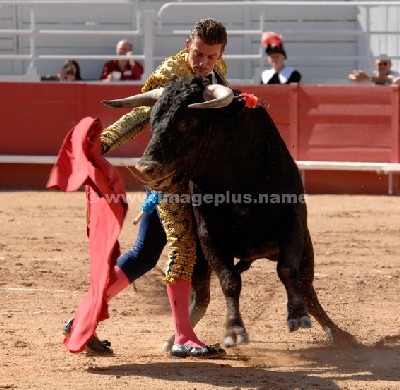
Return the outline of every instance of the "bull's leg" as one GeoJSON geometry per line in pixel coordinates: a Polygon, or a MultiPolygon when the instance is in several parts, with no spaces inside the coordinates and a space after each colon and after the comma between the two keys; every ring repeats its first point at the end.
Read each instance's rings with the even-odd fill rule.
{"type": "Polygon", "coordinates": [[[226,301],[227,313],[225,328],[226,329],[224,342],[227,347],[231,347],[237,344],[247,343],[250,341],[240,314],[239,301],[241,290],[241,277],[234,265],[234,258],[221,260],[215,258],[211,260],[212,267],[218,278],[226,301]]]}
{"type": "Polygon", "coordinates": [[[240,259],[235,266],[236,271],[240,274],[250,269],[251,265],[252,264],[254,260],[240,259]]]}
{"type": "Polygon", "coordinates": [[[307,328],[311,327],[311,322],[307,312],[300,287],[299,278],[299,271],[304,241],[304,232],[305,228],[303,220],[298,212],[294,212],[286,217],[285,221],[286,229],[281,234],[281,238],[279,244],[280,253],[277,268],[278,275],[281,281],[284,285],[287,293],[287,305],[288,315],[287,320],[289,331],[292,332],[298,330],[300,327],[307,328]]]}
{"type": "Polygon", "coordinates": [[[210,302],[210,288],[211,268],[206,260],[199,244],[198,243],[197,257],[192,278],[192,289],[190,309],[190,315],[191,323],[194,328],[197,323],[202,319],[207,309],[210,302]]]}
{"type": "MultiPolygon", "coordinates": [[[[199,242],[197,248],[197,253],[196,262],[192,276],[192,280],[191,301],[189,310],[190,312],[190,318],[193,329],[198,322],[202,319],[208,307],[210,300],[210,285],[211,269],[202,251],[199,242]]],[[[163,344],[162,351],[166,352],[170,351],[174,343],[175,335],[173,335],[163,344]]]]}
{"type": "Polygon", "coordinates": [[[328,337],[328,339],[336,345],[357,345],[358,343],[354,336],[338,327],[330,318],[322,307],[319,301],[313,285],[314,269],[314,256],[312,242],[308,231],[306,231],[304,249],[302,262],[300,268],[300,288],[306,305],[309,312],[317,321],[325,331],[328,337]]]}

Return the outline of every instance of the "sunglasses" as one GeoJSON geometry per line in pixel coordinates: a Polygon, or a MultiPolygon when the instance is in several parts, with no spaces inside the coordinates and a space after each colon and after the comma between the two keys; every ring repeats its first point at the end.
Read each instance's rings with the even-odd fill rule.
{"type": "Polygon", "coordinates": [[[388,62],[380,62],[379,61],[378,66],[384,66],[388,65],[388,62]]]}

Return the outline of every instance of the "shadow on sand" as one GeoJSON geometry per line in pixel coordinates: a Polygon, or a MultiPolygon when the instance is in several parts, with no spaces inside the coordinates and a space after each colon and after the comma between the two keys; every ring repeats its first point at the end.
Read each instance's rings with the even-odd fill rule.
{"type": "Polygon", "coordinates": [[[340,381],[349,381],[366,382],[366,387],[374,382],[381,381],[393,382],[393,388],[398,384],[400,368],[400,350],[398,346],[375,346],[344,349],[323,346],[319,346],[293,351],[286,351],[257,348],[257,356],[248,356],[239,352],[239,348],[229,351],[225,359],[212,361],[172,360],[168,362],[135,364],[126,364],[102,367],[90,367],[88,372],[98,375],[133,376],[145,377],[170,381],[184,381],[193,383],[194,388],[198,384],[213,385],[217,387],[252,388],[260,390],[289,389],[303,389],[320,388],[326,390],[342,389],[340,381]],[[244,362],[245,367],[236,367],[238,361],[244,362]],[[283,363],[279,356],[286,360],[288,364],[283,363]]]}

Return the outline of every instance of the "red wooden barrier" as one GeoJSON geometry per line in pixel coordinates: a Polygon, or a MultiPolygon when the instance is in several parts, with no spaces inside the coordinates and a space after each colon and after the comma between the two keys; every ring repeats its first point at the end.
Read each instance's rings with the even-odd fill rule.
{"type": "MultiPolygon", "coordinates": [[[[399,101],[399,87],[318,85],[273,85],[269,86],[255,85],[234,85],[236,89],[255,94],[270,103],[269,111],[294,158],[298,160],[385,162],[400,162],[399,101]]],[[[105,128],[129,110],[108,108],[101,104],[101,100],[129,96],[140,92],[141,86],[128,84],[72,83],[0,83],[0,105],[1,131],[0,155],[56,155],[67,132],[84,116],[100,118],[105,128]]],[[[342,193],[387,194],[387,176],[364,172],[321,172],[306,172],[306,188],[308,193],[342,193]]],[[[44,189],[51,167],[47,165],[12,164],[0,164],[0,189],[44,189]]],[[[132,141],[113,152],[109,156],[137,157],[141,155],[150,136],[148,129],[132,141]]],[[[126,168],[119,168],[129,189],[141,188],[126,168]]],[[[399,192],[399,183],[396,177],[394,189],[399,192]]]]}

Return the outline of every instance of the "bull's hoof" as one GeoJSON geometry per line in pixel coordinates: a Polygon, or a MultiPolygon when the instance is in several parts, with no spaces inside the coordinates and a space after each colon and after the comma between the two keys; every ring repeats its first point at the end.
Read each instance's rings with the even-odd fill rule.
{"type": "Polygon", "coordinates": [[[224,342],[226,347],[232,347],[236,345],[236,341],[235,341],[234,337],[230,336],[226,336],[224,342]]]}
{"type": "Polygon", "coordinates": [[[333,343],[331,344],[335,347],[340,348],[351,348],[358,349],[366,347],[359,341],[354,337],[353,336],[349,338],[344,338],[334,339],[333,343]]]}
{"type": "Polygon", "coordinates": [[[309,316],[303,316],[297,319],[289,319],[288,322],[288,327],[290,332],[292,332],[296,331],[300,328],[304,328],[306,329],[311,328],[311,320],[309,316]]]}
{"type": "Polygon", "coordinates": [[[293,332],[298,330],[299,328],[298,320],[296,319],[290,319],[289,318],[288,323],[289,332],[293,332]]]}
{"type": "Polygon", "coordinates": [[[337,329],[333,331],[328,327],[323,328],[327,334],[328,340],[333,346],[341,348],[360,348],[364,346],[361,342],[357,340],[354,336],[347,332],[341,329],[337,329]]]}
{"type": "Polygon", "coordinates": [[[303,328],[308,329],[312,327],[311,320],[309,316],[304,316],[300,318],[300,327],[303,328]]]}
{"type": "Polygon", "coordinates": [[[249,337],[248,335],[243,328],[241,330],[237,330],[230,334],[225,337],[224,342],[225,346],[229,348],[234,346],[238,344],[245,344],[249,343],[249,337]]]}
{"type": "Polygon", "coordinates": [[[238,335],[237,340],[237,344],[245,344],[249,343],[249,338],[247,334],[240,334],[242,335],[238,335]]]}

